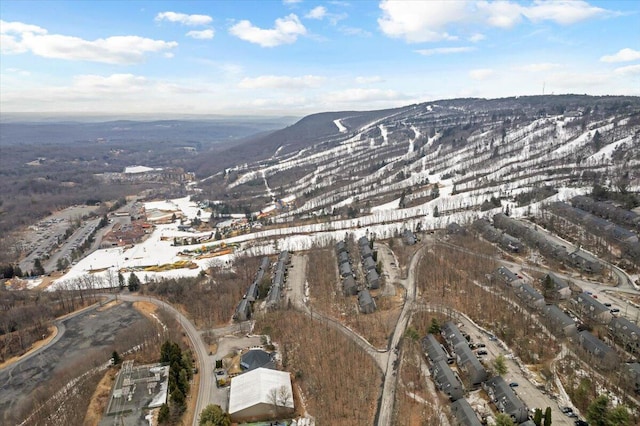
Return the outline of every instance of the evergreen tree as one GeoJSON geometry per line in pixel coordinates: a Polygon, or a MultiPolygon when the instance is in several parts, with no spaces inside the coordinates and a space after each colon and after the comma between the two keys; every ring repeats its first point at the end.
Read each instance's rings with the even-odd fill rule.
{"type": "Polygon", "coordinates": [[[499,413],[496,417],[495,422],[495,426],[514,426],[515,424],[509,415],[503,413],[499,413]]]}
{"type": "Polygon", "coordinates": [[[170,416],[170,411],[169,407],[165,402],[160,408],[158,416],[158,423],[160,424],[164,424],[168,423],[170,416]]]}
{"type": "Polygon", "coordinates": [[[117,365],[120,364],[121,360],[121,359],[117,351],[114,350],[112,353],[112,355],[113,365],[117,365]]]}
{"type": "Polygon", "coordinates": [[[44,275],[45,272],[40,259],[38,258],[36,258],[34,262],[34,268],[32,274],[33,275],[44,275]]]}
{"type": "Polygon", "coordinates": [[[118,274],[118,278],[119,286],[120,290],[124,289],[125,285],[125,279],[122,273],[119,270],[118,274]]]}
{"type": "Polygon", "coordinates": [[[543,416],[542,410],[540,408],[536,408],[534,413],[533,422],[534,422],[536,426],[542,426],[542,422],[543,416]]]}
{"type": "Polygon", "coordinates": [[[588,406],[587,411],[586,417],[590,425],[597,426],[607,426],[607,413],[608,405],[609,401],[607,395],[600,395],[588,406]]]}
{"type": "Polygon", "coordinates": [[[551,426],[552,422],[552,412],[550,407],[547,407],[545,411],[544,422],[544,426],[551,426]]]}
{"type": "Polygon", "coordinates": [[[202,412],[200,415],[199,424],[201,426],[230,426],[231,422],[229,414],[223,411],[219,405],[209,404],[202,412]]]}
{"type": "Polygon", "coordinates": [[[131,273],[128,280],[128,287],[130,292],[134,292],[139,290],[140,288],[140,284],[141,284],[139,279],[134,272],[131,272],[131,273]]]}
{"type": "Polygon", "coordinates": [[[439,334],[441,330],[440,327],[440,326],[438,321],[436,317],[432,318],[430,327],[429,328],[428,332],[432,334],[439,334]]]}
{"type": "Polygon", "coordinates": [[[502,376],[506,374],[508,370],[504,356],[501,354],[495,358],[493,362],[493,366],[495,370],[498,375],[502,376]]]}

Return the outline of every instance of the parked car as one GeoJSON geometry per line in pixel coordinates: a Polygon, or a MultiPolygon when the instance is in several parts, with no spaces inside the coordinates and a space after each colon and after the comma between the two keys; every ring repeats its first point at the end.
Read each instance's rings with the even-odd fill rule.
{"type": "Polygon", "coordinates": [[[620,309],[616,308],[614,308],[609,311],[612,313],[619,313],[620,311],[620,309]]]}
{"type": "Polygon", "coordinates": [[[488,352],[485,350],[478,350],[477,353],[477,355],[488,355],[488,352]]]}
{"type": "Polygon", "coordinates": [[[513,388],[516,387],[517,387],[520,385],[516,382],[513,382],[509,383],[509,386],[513,388]]]}

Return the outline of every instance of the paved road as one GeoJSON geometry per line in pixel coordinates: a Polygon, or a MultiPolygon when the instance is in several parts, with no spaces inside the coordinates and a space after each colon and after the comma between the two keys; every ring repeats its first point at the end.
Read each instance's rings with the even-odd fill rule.
{"type": "MultiPolygon", "coordinates": [[[[396,369],[399,364],[398,353],[397,349],[400,340],[403,336],[411,316],[416,298],[416,292],[415,271],[422,254],[428,245],[425,245],[415,252],[410,262],[406,279],[399,279],[397,269],[391,266],[392,261],[396,259],[388,246],[376,243],[377,247],[378,253],[386,268],[392,268],[388,275],[389,279],[393,279],[405,287],[406,291],[405,300],[402,311],[397,322],[391,341],[391,345],[387,354],[387,362],[385,369],[383,388],[378,409],[378,419],[377,424],[380,426],[386,426],[392,424],[393,416],[393,410],[397,385],[397,380],[396,369]]],[[[396,260],[394,264],[398,265],[396,260]]]]}
{"type": "Polygon", "coordinates": [[[177,310],[170,305],[162,301],[150,297],[126,294],[120,296],[122,300],[129,301],[140,301],[149,302],[164,309],[178,319],[190,340],[193,348],[199,371],[200,379],[194,418],[193,425],[198,426],[199,415],[211,399],[211,393],[214,385],[213,376],[213,367],[212,363],[208,362],[208,350],[198,331],[192,323],[183,315],[177,310]]]}

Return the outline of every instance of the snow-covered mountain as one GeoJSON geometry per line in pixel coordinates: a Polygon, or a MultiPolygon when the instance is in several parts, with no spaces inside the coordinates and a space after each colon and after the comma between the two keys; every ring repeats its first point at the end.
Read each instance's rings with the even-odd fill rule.
{"type": "Polygon", "coordinates": [[[357,218],[362,226],[432,217],[440,224],[477,217],[484,211],[510,210],[517,215],[534,212],[542,200],[552,201],[590,192],[595,184],[615,189],[618,182],[624,179],[629,190],[639,189],[640,149],[640,97],[599,97],[566,95],[494,99],[461,99],[432,102],[384,111],[323,113],[306,117],[295,124],[242,147],[247,150],[270,147],[271,153],[266,159],[235,166],[206,180],[203,194],[255,212],[271,212],[272,223],[287,223],[304,219],[325,220],[357,218]]]}

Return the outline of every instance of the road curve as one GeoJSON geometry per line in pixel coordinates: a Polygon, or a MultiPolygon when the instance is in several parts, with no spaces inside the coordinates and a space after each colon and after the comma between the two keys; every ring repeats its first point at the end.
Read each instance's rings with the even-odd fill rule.
{"type": "Polygon", "coordinates": [[[213,365],[208,362],[208,351],[198,331],[189,319],[169,304],[159,300],[146,296],[126,294],[118,296],[123,300],[134,302],[136,301],[154,303],[153,304],[165,310],[178,319],[181,325],[191,342],[193,348],[199,371],[200,379],[193,421],[193,426],[198,426],[200,413],[210,402],[213,383],[213,365]]]}

